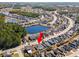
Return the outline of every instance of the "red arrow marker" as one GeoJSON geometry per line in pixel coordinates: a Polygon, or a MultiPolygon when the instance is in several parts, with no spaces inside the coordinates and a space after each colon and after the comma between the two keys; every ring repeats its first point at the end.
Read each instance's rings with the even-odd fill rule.
{"type": "Polygon", "coordinates": [[[42,40],[43,34],[41,31],[40,34],[37,40],[38,40],[39,45],[42,40]]]}

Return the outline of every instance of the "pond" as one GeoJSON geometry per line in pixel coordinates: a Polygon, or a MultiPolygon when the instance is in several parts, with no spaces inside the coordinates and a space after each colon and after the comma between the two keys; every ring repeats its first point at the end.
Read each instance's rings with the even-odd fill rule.
{"type": "Polygon", "coordinates": [[[47,27],[39,25],[36,25],[28,27],[25,28],[26,30],[29,34],[33,34],[37,33],[48,30],[50,28],[48,27],[47,27]]]}

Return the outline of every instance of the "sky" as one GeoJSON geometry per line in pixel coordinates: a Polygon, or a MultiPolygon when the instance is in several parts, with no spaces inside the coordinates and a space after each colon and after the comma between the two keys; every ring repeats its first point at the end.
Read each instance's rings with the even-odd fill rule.
{"type": "Polygon", "coordinates": [[[0,2],[79,2],[79,0],[0,0],[0,2]]]}

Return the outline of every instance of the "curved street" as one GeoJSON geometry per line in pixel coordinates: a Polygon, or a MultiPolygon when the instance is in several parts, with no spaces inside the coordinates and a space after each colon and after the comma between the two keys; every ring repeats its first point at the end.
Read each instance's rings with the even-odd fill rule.
{"type": "Polygon", "coordinates": [[[52,26],[54,22],[55,24],[55,22],[57,19],[58,18],[54,15],[52,15],[54,19],[51,23],[50,21],[50,23],[52,26]]]}
{"type": "MultiPolygon", "coordinates": [[[[57,34],[54,34],[52,37],[52,35],[48,37],[47,37],[44,39],[42,40],[46,41],[52,38],[54,38],[66,33],[67,32],[73,27],[74,23],[74,21],[70,18],[66,16],[63,17],[67,19],[68,19],[70,23],[68,27],[69,28],[67,28],[61,32],[57,34]]],[[[33,42],[30,42],[30,45],[33,45],[38,44],[37,40],[33,42]]],[[[56,20],[56,17],[55,18],[56,20]]]]}

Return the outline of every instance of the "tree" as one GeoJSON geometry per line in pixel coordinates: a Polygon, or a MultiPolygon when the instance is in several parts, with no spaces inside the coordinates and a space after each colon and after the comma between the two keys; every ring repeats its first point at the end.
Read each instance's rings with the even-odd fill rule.
{"type": "Polygon", "coordinates": [[[10,11],[10,13],[21,15],[23,16],[35,18],[39,16],[39,14],[30,12],[25,12],[18,10],[12,10],[14,11],[10,11]]]}
{"type": "Polygon", "coordinates": [[[79,16],[78,16],[76,21],[75,22],[75,23],[79,23],[79,16]]]}
{"type": "Polygon", "coordinates": [[[5,18],[5,15],[0,13],[0,23],[3,23],[5,18]]]}
{"type": "Polygon", "coordinates": [[[18,25],[18,24],[7,23],[3,23],[1,24],[0,22],[0,49],[4,49],[2,50],[12,48],[17,46],[21,44],[21,38],[23,34],[27,34],[27,33],[24,28],[18,25]]]}

